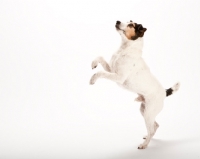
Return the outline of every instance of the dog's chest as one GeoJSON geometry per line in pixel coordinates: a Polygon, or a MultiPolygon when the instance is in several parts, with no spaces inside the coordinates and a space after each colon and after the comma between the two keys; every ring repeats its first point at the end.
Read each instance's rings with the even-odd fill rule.
{"type": "Polygon", "coordinates": [[[110,61],[110,64],[111,72],[118,72],[116,71],[120,68],[119,67],[123,65],[125,61],[124,62],[124,58],[123,55],[122,55],[118,53],[117,53],[113,55],[110,61]]]}
{"type": "Polygon", "coordinates": [[[116,73],[120,70],[126,71],[127,67],[129,70],[133,65],[135,60],[134,55],[134,50],[129,47],[127,48],[121,48],[114,54],[113,55],[110,61],[110,64],[111,72],[115,72],[116,73]]]}

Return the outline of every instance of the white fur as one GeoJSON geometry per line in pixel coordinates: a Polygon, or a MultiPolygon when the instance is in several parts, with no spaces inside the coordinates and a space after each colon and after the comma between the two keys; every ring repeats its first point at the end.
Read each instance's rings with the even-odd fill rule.
{"type": "MultiPolygon", "coordinates": [[[[139,94],[138,101],[143,101],[141,105],[140,111],[144,118],[148,134],[145,138],[144,142],[137,148],[142,149],[146,148],[151,139],[155,133],[158,126],[157,121],[156,123],[155,118],[160,111],[162,110],[163,106],[163,102],[166,96],[166,91],[150,71],[148,67],[142,57],[143,38],[139,38],[136,40],[129,40],[125,35],[123,29],[126,25],[121,23],[121,30],[117,30],[121,36],[122,40],[121,46],[118,50],[112,57],[109,64],[101,57],[96,58],[92,63],[92,68],[96,68],[99,62],[102,66],[106,70],[98,72],[91,77],[90,84],[94,84],[98,78],[105,78],[110,80],[116,82],[119,86],[129,90],[129,91],[134,92],[139,94]],[[145,100],[142,100],[140,96],[145,100]]],[[[174,85],[175,90],[178,90],[179,84],[176,88],[174,85]]]]}

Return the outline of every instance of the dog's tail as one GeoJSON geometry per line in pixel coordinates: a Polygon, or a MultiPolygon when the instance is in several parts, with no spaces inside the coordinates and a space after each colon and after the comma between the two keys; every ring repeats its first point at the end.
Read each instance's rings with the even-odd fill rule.
{"type": "Polygon", "coordinates": [[[180,87],[180,83],[179,82],[175,84],[175,85],[168,89],[166,89],[166,97],[171,95],[178,91],[180,87]]]}

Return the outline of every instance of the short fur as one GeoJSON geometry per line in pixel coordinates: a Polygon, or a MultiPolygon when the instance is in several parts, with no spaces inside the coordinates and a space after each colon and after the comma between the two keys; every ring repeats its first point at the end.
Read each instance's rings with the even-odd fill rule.
{"type": "Polygon", "coordinates": [[[167,95],[171,94],[179,89],[179,83],[175,84],[170,90],[166,91],[160,83],[154,76],[151,72],[149,68],[142,57],[143,39],[144,34],[147,29],[140,24],[134,23],[131,21],[128,23],[122,23],[118,20],[115,26],[117,31],[120,35],[122,40],[120,48],[118,50],[112,57],[109,64],[101,57],[96,58],[92,63],[92,69],[96,68],[99,62],[102,65],[105,71],[100,71],[93,75],[90,80],[90,84],[94,84],[98,78],[103,78],[108,79],[112,81],[117,83],[119,86],[124,88],[139,95],[135,100],[141,102],[141,106],[140,109],[141,113],[144,118],[148,134],[145,138],[144,142],[140,145],[139,145],[138,149],[143,149],[147,147],[151,139],[154,135],[156,131],[159,126],[155,119],[158,114],[162,109],[164,100],[167,95]]]}

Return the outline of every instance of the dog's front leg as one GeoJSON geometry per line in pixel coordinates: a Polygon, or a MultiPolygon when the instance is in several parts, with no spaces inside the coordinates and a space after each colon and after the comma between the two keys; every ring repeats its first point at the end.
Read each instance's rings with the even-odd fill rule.
{"type": "Polygon", "coordinates": [[[124,75],[115,73],[111,73],[102,71],[100,71],[98,72],[92,76],[90,80],[90,84],[94,84],[98,78],[103,78],[108,79],[115,82],[122,84],[123,84],[124,80],[125,82],[126,77],[124,75]]]}
{"type": "Polygon", "coordinates": [[[111,72],[109,64],[105,61],[103,57],[99,56],[101,57],[97,57],[92,63],[92,69],[96,68],[98,65],[98,63],[100,63],[104,69],[105,71],[110,72],[111,72]]]}

